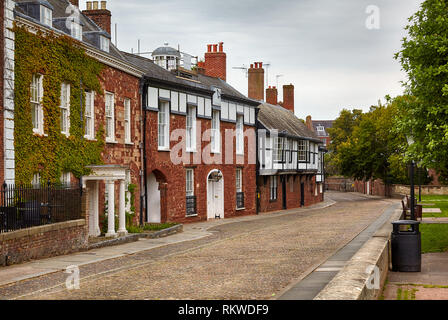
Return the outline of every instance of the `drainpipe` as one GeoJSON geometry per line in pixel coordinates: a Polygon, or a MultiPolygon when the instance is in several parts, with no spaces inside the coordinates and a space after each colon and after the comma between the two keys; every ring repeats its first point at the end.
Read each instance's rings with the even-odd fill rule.
{"type": "Polygon", "coordinates": [[[255,120],[256,146],[256,168],[255,172],[256,186],[256,214],[259,215],[259,203],[260,199],[259,198],[260,192],[259,179],[260,171],[259,150],[259,136],[258,129],[259,131],[258,118],[259,108],[255,108],[255,114],[256,122],[255,120]]]}
{"type": "Polygon", "coordinates": [[[143,145],[141,149],[142,155],[141,154],[142,160],[142,169],[143,171],[141,175],[141,187],[140,208],[140,225],[144,224],[143,216],[147,217],[147,176],[146,169],[147,165],[146,150],[146,104],[143,102],[146,101],[146,96],[144,88],[145,87],[144,78],[140,79],[140,91],[141,103],[143,115],[143,123],[141,123],[143,139],[143,145]]]}
{"type": "MultiPolygon", "coordinates": [[[[83,90],[83,86],[82,79],[80,79],[80,110],[81,128],[81,136],[82,142],[84,139],[84,133],[83,114],[83,93],[82,95],[83,90]]],[[[79,179],[79,183],[80,191],[81,197],[83,193],[83,176],[81,175],[79,179]]]]}

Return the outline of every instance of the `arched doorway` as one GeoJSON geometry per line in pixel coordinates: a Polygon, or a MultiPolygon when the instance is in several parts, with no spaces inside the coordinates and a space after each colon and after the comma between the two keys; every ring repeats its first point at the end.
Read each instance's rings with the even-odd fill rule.
{"type": "Polygon", "coordinates": [[[218,218],[223,219],[224,217],[224,181],[222,172],[219,170],[212,170],[207,177],[207,219],[214,219],[218,218]]]}
{"type": "Polygon", "coordinates": [[[147,188],[148,192],[147,201],[147,213],[148,211],[147,220],[148,223],[162,223],[162,215],[164,208],[163,202],[166,200],[165,197],[166,180],[164,176],[158,171],[154,171],[147,177],[147,188]]]}

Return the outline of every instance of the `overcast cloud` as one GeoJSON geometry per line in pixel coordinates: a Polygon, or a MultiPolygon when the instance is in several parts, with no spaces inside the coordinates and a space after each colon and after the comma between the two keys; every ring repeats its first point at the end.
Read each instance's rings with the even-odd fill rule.
{"type": "Polygon", "coordinates": [[[418,10],[421,0],[267,0],[229,0],[225,1],[205,0],[108,0],[108,7],[112,12],[112,24],[118,23],[118,46],[121,50],[137,52],[137,39],[141,39],[141,51],[152,51],[167,42],[174,47],[180,45],[181,51],[202,57],[206,50],[206,45],[223,41],[228,60],[227,81],[242,93],[247,94],[247,79],[243,71],[232,68],[260,61],[272,63],[268,70],[269,85],[276,85],[276,75],[281,75],[278,85],[293,83],[295,87],[297,117],[305,118],[309,114],[315,119],[335,119],[342,108],[361,108],[365,110],[388,94],[394,96],[403,92],[400,82],[405,80],[405,75],[393,57],[395,52],[399,51],[408,17],[418,10]],[[370,4],[380,8],[380,30],[369,30],[364,26],[368,15],[366,9],[370,4]]]}

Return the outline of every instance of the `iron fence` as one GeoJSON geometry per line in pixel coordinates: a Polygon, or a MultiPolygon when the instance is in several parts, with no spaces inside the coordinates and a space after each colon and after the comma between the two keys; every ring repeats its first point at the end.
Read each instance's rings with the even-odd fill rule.
{"type": "Polygon", "coordinates": [[[0,206],[0,233],[9,232],[39,226],[80,219],[81,217],[81,200],[82,194],[79,186],[57,185],[48,184],[44,185],[7,185],[6,183],[1,186],[0,193],[1,193],[0,206]]]}

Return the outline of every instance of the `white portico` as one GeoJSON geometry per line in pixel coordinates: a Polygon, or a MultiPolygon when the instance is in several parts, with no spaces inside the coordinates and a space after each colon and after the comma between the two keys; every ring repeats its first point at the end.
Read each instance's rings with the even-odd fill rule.
{"type": "Polygon", "coordinates": [[[99,226],[99,182],[104,181],[106,185],[106,189],[108,194],[108,210],[107,214],[108,218],[108,231],[105,237],[115,237],[119,235],[125,235],[128,233],[126,229],[126,218],[125,214],[126,206],[125,201],[126,195],[126,171],[129,168],[119,165],[102,165],[98,166],[88,166],[87,168],[92,171],[91,175],[83,177],[83,181],[84,187],[88,187],[89,191],[89,236],[98,236],[101,234],[99,226]],[[115,226],[115,182],[119,181],[119,229],[116,233],[115,226]]]}

